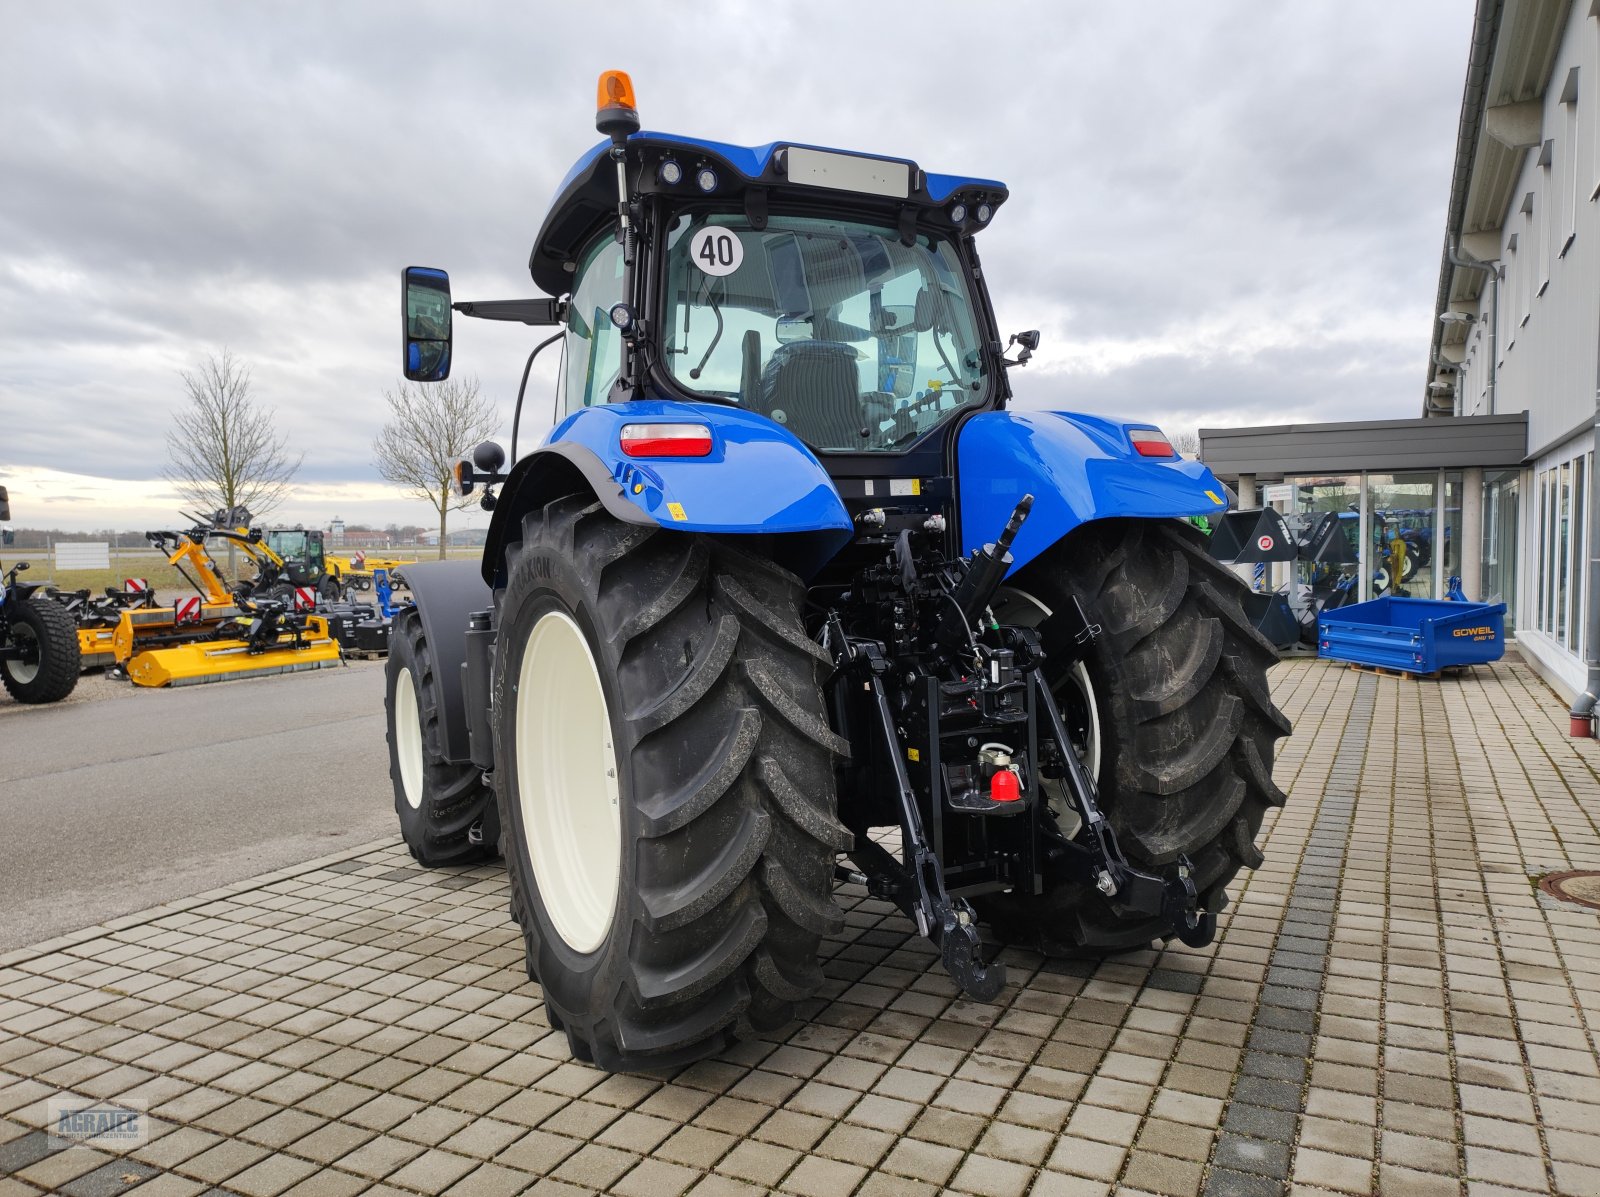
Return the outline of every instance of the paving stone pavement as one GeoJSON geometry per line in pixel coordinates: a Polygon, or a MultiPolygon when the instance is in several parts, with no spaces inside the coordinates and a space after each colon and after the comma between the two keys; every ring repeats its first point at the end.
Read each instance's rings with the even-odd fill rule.
{"type": "Polygon", "coordinates": [[[1264,867],[1244,878],[1211,948],[1150,951],[1091,966],[1006,950],[1012,983],[992,1005],[963,1000],[904,918],[856,886],[839,891],[848,927],[827,945],[826,988],[788,1031],[666,1077],[610,1076],[572,1062],[524,973],[500,867],[425,872],[393,841],[300,866],[0,957],[0,1197],[47,1191],[82,1197],[133,1191],[143,1197],[607,1192],[652,1197],[776,1191],[804,1195],[959,1193],[995,1197],[1152,1193],[1172,1197],[1271,1194],[1600,1194],[1600,915],[1537,894],[1532,880],[1543,872],[1600,866],[1600,746],[1567,740],[1565,707],[1516,661],[1435,682],[1376,677],[1301,659],[1274,669],[1275,696],[1297,726],[1275,769],[1290,804],[1267,817],[1264,867]],[[47,1099],[61,1095],[147,1104],[151,1139],[133,1150],[53,1146],[44,1133],[47,1099]]]}

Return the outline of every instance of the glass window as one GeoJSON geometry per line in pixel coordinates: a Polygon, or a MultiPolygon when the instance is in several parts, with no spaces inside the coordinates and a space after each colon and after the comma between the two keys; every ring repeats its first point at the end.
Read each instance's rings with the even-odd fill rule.
{"type": "Polygon", "coordinates": [[[1507,604],[1505,623],[1508,634],[1516,628],[1516,608],[1520,470],[1486,471],[1484,483],[1483,514],[1482,602],[1507,604]]]}
{"type": "Polygon", "coordinates": [[[1448,578],[1461,576],[1462,512],[1463,478],[1461,471],[1447,471],[1443,474],[1444,492],[1443,491],[1440,564],[1436,568],[1436,597],[1443,597],[1448,578]]]}
{"type": "Polygon", "coordinates": [[[1552,633],[1559,643],[1567,644],[1568,628],[1569,583],[1572,471],[1572,462],[1564,462],[1559,468],[1555,554],[1554,572],[1556,581],[1552,633]]]}
{"type": "Polygon", "coordinates": [[[1585,602],[1584,569],[1587,558],[1586,539],[1588,509],[1586,495],[1586,483],[1592,486],[1592,479],[1587,477],[1592,456],[1578,457],[1573,463],[1573,488],[1571,518],[1571,594],[1570,633],[1567,642],[1573,652],[1582,655],[1585,623],[1583,612],[1585,602]]]}
{"type": "Polygon", "coordinates": [[[1433,597],[1441,546],[1437,543],[1435,523],[1438,474],[1432,472],[1388,475],[1368,474],[1367,509],[1373,596],[1433,597]]]}
{"type": "Polygon", "coordinates": [[[1295,477],[1294,511],[1300,537],[1309,541],[1315,558],[1295,562],[1296,580],[1305,595],[1322,608],[1330,609],[1359,601],[1359,514],[1360,476],[1295,477]]]}
{"type": "Polygon", "coordinates": [[[623,299],[624,267],[621,245],[609,236],[595,245],[580,267],[578,282],[569,302],[562,387],[564,410],[568,414],[582,407],[605,403],[621,367],[621,335],[609,319],[610,308],[623,299]]]}
{"type": "Polygon", "coordinates": [[[1554,624],[1556,549],[1559,533],[1559,516],[1556,497],[1558,471],[1553,469],[1544,472],[1543,477],[1544,530],[1541,556],[1543,561],[1545,595],[1542,614],[1541,630],[1553,635],[1554,624]]]}
{"type": "Polygon", "coordinates": [[[754,230],[742,214],[681,214],[669,232],[664,315],[666,366],[682,387],[767,414],[814,448],[825,451],[897,451],[965,407],[981,402],[988,388],[986,357],[954,244],[920,234],[908,247],[893,228],[841,219],[773,215],[764,230],[754,230]]]}

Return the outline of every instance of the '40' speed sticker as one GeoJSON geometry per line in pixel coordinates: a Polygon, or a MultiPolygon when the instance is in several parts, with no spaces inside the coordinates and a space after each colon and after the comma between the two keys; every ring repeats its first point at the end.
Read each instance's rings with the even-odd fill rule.
{"type": "Polygon", "coordinates": [[[725,276],[737,271],[743,260],[743,247],[739,236],[726,228],[715,226],[705,226],[696,232],[691,239],[690,252],[691,259],[702,272],[714,276],[725,276]]]}

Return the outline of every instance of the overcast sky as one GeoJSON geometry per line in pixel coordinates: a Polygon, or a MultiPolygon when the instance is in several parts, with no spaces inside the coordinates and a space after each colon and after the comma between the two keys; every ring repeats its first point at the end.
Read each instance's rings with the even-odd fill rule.
{"type": "MultiPolygon", "coordinates": [[[[304,461],[296,496],[277,513],[288,519],[429,523],[430,509],[378,482],[370,449],[399,369],[398,271],[409,263],[448,268],[459,299],[531,295],[527,252],[556,182],[593,141],[594,78],[608,66],[631,71],[645,127],[747,144],[792,140],[911,157],[926,169],[1004,179],[1013,197],[979,241],[1003,331],[1040,327],[1044,346],[1014,382],[1020,405],[1082,409],[1154,420],[1170,428],[1420,415],[1432,308],[1473,6],[1469,0],[1123,3],[711,4],[97,3],[0,0],[0,468],[18,526],[170,527],[178,503],[163,480],[166,416],[184,401],[178,371],[225,346],[252,367],[255,392],[304,461]]],[[[455,370],[478,375],[508,424],[521,364],[537,330],[458,321],[455,370]]],[[[532,383],[524,427],[548,428],[554,362],[532,383]]]]}

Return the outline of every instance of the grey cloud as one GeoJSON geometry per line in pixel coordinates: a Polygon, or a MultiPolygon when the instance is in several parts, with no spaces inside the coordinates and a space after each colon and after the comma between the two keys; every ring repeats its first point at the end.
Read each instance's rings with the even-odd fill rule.
{"type": "MultiPolygon", "coordinates": [[[[381,392],[396,379],[397,270],[408,263],[449,267],[463,296],[527,295],[526,254],[555,183],[592,140],[593,79],[604,66],[632,70],[647,126],[749,144],[784,138],[911,156],[930,169],[1006,179],[1014,196],[980,243],[1004,329],[1033,327],[1037,311],[1061,314],[1058,342],[1180,339],[1201,314],[1265,314],[1294,349],[1243,360],[1226,345],[1190,358],[1167,353],[1101,376],[1035,374],[1027,383],[1100,410],[1222,410],[1268,420],[1289,393],[1305,412],[1332,419],[1355,407],[1416,408],[1471,13],[1458,1],[1284,5],[922,4],[911,21],[835,0],[796,9],[742,2],[624,7],[601,18],[586,6],[361,4],[0,3],[10,38],[0,96],[0,356],[1,459],[120,478],[156,478],[165,459],[164,414],[182,400],[175,370],[225,343],[253,366],[259,396],[274,408],[311,481],[373,481],[369,444],[384,415],[381,392]],[[1392,330],[1379,345],[1348,342],[1353,313],[1392,330]],[[1301,328],[1279,313],[1321,312],[1301,328]]],[[[457,357],[499,402],[506,424],[529,337],[513,330],[462,329],[457,357]]],[[[531,387],[525,430],[547,424],[552,371],[545,362],[531,387]]]]}

